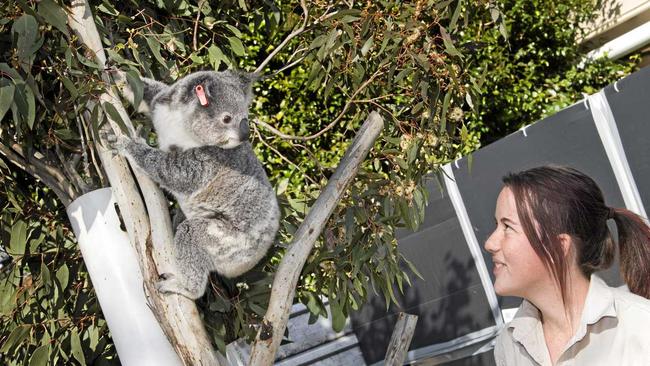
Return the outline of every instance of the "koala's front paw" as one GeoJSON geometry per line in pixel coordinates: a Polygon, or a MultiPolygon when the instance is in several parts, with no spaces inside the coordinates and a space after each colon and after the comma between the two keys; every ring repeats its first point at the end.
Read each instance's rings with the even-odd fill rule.
{"type": "Polygon", "coordinates": [[[173,293],[181,295],[190,299],[195,300],[202,295],[190,291],[178,281],[175,275],[170,273],[164,273],[160,275],[161,279],[155,284],[155,288],[162,293],[173,293]]]}
{"type": "Polygon", "coordinates": [[[124,89],[128,87],[128,83],[126,77],[126,73],[123,71],[114,66],[107,68],[104,70],[112,77],[114,81],[116,86],[121,93],[123,93],[124,89]]]}
{"type": "Polygon", "coordinates": [[[155,287],[159,292],[166,293],[179,293],[178,289],[179,285],[174,275],[170,273],[164,273],[160,275],[160,281],[156,282],[155,287]]]}
{"type": "Polygon", "coordinates": [[[117,155],[121,155],[126,156],[127,154],[127,148],[129,144],[133,143],[132,139],[124,135],[117,135],[110,133],[102,133],[105,140],[109,146],[108,146],[113,156],[117,155]]]}

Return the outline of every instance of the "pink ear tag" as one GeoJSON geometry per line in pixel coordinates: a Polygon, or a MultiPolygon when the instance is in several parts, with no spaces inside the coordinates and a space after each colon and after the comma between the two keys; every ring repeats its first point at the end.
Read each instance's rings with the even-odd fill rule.
{"type": "Polygon", "coordinates": [[[209,103],[207,98],[205,94],[205,91],[202,85],[198,85],[195,87],[195,91],[199,100],[201,105],[203,106],[207,106],[209,103]]]}

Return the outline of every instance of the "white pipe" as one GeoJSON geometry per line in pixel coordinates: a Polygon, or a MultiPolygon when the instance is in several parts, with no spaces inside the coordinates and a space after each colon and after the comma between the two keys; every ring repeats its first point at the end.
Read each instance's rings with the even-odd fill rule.
{"type": "Polygon", "coordinates": [[[130,243],[126,232],[120,229],[120,222],[114,207],[115,203],[111,188],[104,188],[86,194],[73,201],[67,208],[67,212],[95,291],[122,365],[129,366],[180,366],[181,362],[147,304],[143,289],[143,280],[136,258],[136,253],[130,243]]]}
{"type": "Polygon", "coordinates": [[[634,212],[642,217],[647,221],[647,215],[625,153],[614,116],[609,104],[604,89],[599,92],[587,97],[592,117],[618,184],[625,203],[626,208],[634,212]]]}
{"type": "Polygon", "coordinates": [[[608,42],[602,46],[589,52],[582,61],[581,65],[588,61],[594,60],[606,55],[610,59],[614,60],[619,58],[644,46],[650,42],[650,20],[644,24],[608,42]]]}

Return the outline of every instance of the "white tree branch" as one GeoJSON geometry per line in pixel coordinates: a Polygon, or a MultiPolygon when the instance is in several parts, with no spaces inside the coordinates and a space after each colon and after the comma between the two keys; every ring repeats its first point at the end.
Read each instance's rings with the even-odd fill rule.
{"type": "MultiPolygon", "coordinates": [[[[220,365],[194,302],[180,295],[163,295],[154,289],[154,284],[158,279],[159,273],[170,272],[174,262],[170,252],[172,237],[171,225],[166,199],[157,185],[143,173],[136,170],[135,174],[144,197],[144,204],[141,198],[136,184],[125,160],[119,156],[113,156],[109,150],[105,148],[107,142],[103,141],[97,147],[101,161],[119,205],[130,239],[136,250],[144,281],[145,289],[153,312],[184,365],[220,365]]],[[[86,0],[72,0],[69,16],[69,24],[82,41],[95,55],[96,61],[103,66],[106,59],[98,32],[88,4],[86,0]]],[[[134,129],[126,111],[112,88],[101,95],[100,103],[112,103],[131,132],[134,129]]],[[[115,134],[122,134],[116,122],[106,115],[115,134]]],[[[110,77],[104,72],[103,79],[110,86],[110,77]]]]}
{"type": "Polygon", "coordinates": [[[269,306],[251,351],[251,357],[249,365],[261,366],[273,364],[275,354],[284,334],[295,294],[295,290],[303,267],[317,239],[320,235],[328,219],[357,172],[359,168],[384,126],[382,117],[376,112],[372,112],[364,123],[326,186],[310,210],[302,224],[296,232],[293,240],[283,258],[275,275],[269,306]]]}

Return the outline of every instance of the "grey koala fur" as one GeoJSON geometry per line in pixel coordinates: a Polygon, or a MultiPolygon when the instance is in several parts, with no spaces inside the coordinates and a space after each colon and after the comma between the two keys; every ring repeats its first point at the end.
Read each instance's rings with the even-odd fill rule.
{"type": "MultiPolygon", "coordinates": [[[[248,138],[248,108],[251,103],[253,75],[230,72],[203,71],[190,74],[169,86],[143,77],[144,97],[137,110],[150,115],[157,135],[160,149],[151,148],[145,142],[127,138],[119,138],[114,145],[117,150],[176,198],[183,213],[181,220],[175,217],[176,226],[173,247],[178,273],[163,274],[156,286],[159,291],[177,293],[192,299],[198,298],[204,293],[210,272],[215,271],[223,276],[232,278],[247,272],[263,258],[272,244],[278,229],[280,213],[275,193],[260,162],[254,154],[248,138]],[[196,85],[202,85],[209,104],[201,105],[195,90],[196,85]]],[[[133,95],[121,71],[114,71],[114,77],[118,83],[122,83],[122,94],[133,103],[133,95]]]]}

